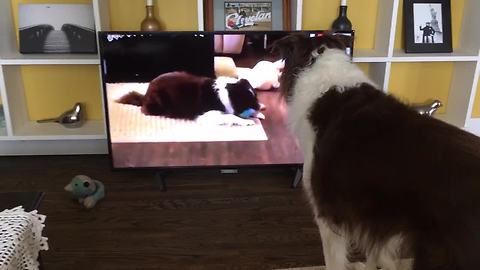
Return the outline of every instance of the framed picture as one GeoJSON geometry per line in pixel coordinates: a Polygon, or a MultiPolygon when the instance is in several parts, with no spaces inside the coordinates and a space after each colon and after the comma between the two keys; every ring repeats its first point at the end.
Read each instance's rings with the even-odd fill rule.
{"type": "Polygon", "coordinates": [[[287,0],[203,0],[204,30],[209,31],[253,31],[286,30],[294,30],[292,27],[292,8],[296,8],[295,1],[287,0]]]}
{"type": "Polygon", "coordinates": [[[21,53],[96,53],[97,51],[95,26],[94,22],[93,7],[91,4],[19,4],[19,45],[21,53]]]}
{"type": "Polygon", "coordinates": [[[404,0],[404,21],[405,43],[405,52],[410,53],[424,53],[447,52],[452,52],[451,10],[450,0],[404,0]]]}

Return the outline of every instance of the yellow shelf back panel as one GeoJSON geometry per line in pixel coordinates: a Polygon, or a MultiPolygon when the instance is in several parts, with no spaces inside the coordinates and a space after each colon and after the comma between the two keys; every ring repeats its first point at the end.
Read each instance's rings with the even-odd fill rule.
{"type": "Polygon", "coordinates": [[[369,63],[355,63],[368,77],[369,71],[370,66],[369,63]]]}
{"type": "MultiPolygon", "coordinates": [[[[375,44],[375,34],[379,0],[364,0],[360,1],[349,1],[348,3],[347,16],[350,20],[355,31],[355,48],[364,49],[373,49],[375,44]]],[[[314,30],[319,29],[326,30],[331,28],[331,24],[338,15],[340,2],[339,0],[303,0],[303,9],[302,28],[308,30],[314,30]]]]}
{"type": "Polygon", "coordinates": [[[473,109],[472,113],[472,117],[479,118],[480,118],[480,77],[479,79],[479,83],[477,84],[476,95],[473,109]]]}
{"type": "MultiPolygon", "coordinates": [[[[14,20],[14,24],[17,41],[17,46],[18,44],[18,38],[19,40],[17,28],[18,29],[19,18],[18,13],[18,5],[21,4],[90,4],[93,2],[90,0],[8,0],[11,1],[12,11],[12,15],[14,20]]],[[[6,0],[2,0],[0,1],[4,1],[6,0]]]]}
{"type": "Polygon", "coordinates": [[[102,100],[100,89],[100,82],[98,66],[92,65],[70,65],[66,66],[60,65],[47,65],[43,66],[31,65],[21,66],[21,70],[25,92],[25,97],[28,110],[28,115],[30,120],[35,120],[54,117],[59,115],[63,112],[72,107],[77,102],[85,103],[86,115],[87,120],[99,120],[103,119],[102,100]]]}
{"type": "MultiPolygon", "coordinates": [[[[155,0],[155,16],[162,26],[163,30],[173,31],[194,30],[198,30],[197,1],[195,0],[155,0]]],[[[146,0],[109,0],[110,18],[111,30],[120,31],[139,31],[141,22],[145,17],[146,13],[145,6],[146,0]]]]}
{"type": "MultiPolygon", "coordinates": [[[[458,48],[459,45],[461,29],[464,10],[465,0],[452,0],[451,3],[452,25],[452,44],[453,48],[458,48]]],[[[404,22],[403,17],[403,0],[400,0],[398,16],[396,30],[395,42],[394,47],[397,49],[404,48],[404,37],[403,26],[404,22]]]]}
{"type": "Polygon", "coordinates": [[[453,68],[454,63],[448,62],[424,62],[420,63],[392,63],[391,75],[389,85],[389,92],[403,101],[410,104],[413,103],[423,103],[430,99],[439,99],[444,105],[439,109],[438,113],[445,113],[445,108],[447,107],[448,97],[452,80],[453,68]]]}

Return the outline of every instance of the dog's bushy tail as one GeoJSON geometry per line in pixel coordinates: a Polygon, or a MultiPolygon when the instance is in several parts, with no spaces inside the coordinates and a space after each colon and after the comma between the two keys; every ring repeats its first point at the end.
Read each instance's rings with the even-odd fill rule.
{"type": "Polygon", "coordinates": [[[132,91],[127,94],[123,96],[116,100],[116,102],[123,104],[128,104],[137,106],[141,106],[143,105],[144,95],[134,91],[132,91]]]}

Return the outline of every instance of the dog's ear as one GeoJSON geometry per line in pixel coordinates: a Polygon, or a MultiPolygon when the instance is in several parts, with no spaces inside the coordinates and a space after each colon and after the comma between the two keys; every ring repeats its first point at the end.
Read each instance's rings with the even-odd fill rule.
{"type": "Polygon", "coordinates": [[[203,80],[202,80],[200,85],[202,90],[207,91],[212,88],[212,87],[215,83],[215,80],[211,78],[207,77],[204,77],[203,80]]]}
{"type": "Polygon", "coordinates": [[[303,68],[311,63],[312,56],[311,54],[314,49],[314,41],[303,33],[293,33],[274,42],[273,47],[273,53],[279,53],[282,60],[284,60],[284,67],[280,78],[281,90],[282,95],[288,98],[292,93],[292,86],[296,78],[296,74],[303,68]]]}
{"type": "Polygon", "coordinates": [[[299,33],[293,33],[278,40],[273,43],[272,48],[272,53],[279,54],[282,59],[289,59],[295,56],[298,52],[300,48],[311,47],[311,40],[303,34],[299,33]]]}
{"type": "Polygon", "coordinates": [[[315,36],[308,36],[303,33],[294,33],[289,35],[274,42],[272,49],[272,53],[276,53],[280,54],[281,58],[286,59],[298,56],[298,54],[304,54],[316,51],[319,55],[323,53],[326,48],[332,49],[336,49],[345,50],[347,46],[348,42],[347,37],[342,35],[337,35],[332,32],[328,31],[323,33],[315,34],[315,36]]]}
{"type": "Polygon", "coordinates": [[[330,32],[324,32],[324,33],[312,35],[307,35],[304,33],[294,33],[280,39],[273,44],[273,53],[280,53],[281,59],[285,59],[285,63],[280,80],[282,94],[288,99],[292,94],[292,87],[297,77],[297,74],[306,67],[314,63],[317,57],[324,53],[326,49],[336,49],[345,50],[346,46],[339,36],[337,36],[330,32]]]}
{"type": "Polygon", "coordinates": [[[313,39],[314,45],[315,50],[311,53],[317,56],[322,54],[327,48],[332,49],[337,49],[345,51],[344,50],[346,49],[348,40],[347,42],[346,38],[348,37],[341,35],[335,35],[334,33],[330,32],[327,32],[320,34],[316,37],[313,39]]]}

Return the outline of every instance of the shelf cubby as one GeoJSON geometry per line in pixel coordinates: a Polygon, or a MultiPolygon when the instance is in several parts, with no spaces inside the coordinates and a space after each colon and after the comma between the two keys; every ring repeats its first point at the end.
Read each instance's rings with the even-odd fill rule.
{"type": "Polygon", "coordinates": [[[477,76],[477,80],[475,83],[477,87],[474,103],[471,116],[473,118],[480,118],[480,75],[477,76]]]}
{"type": "MultiPolygon", "coordinates": [[[[47,1],[8,0],[0,2],[0,64],[0,90],[4,111],[6,127],[0,130],[0,140],[7,141],[25,140],[29,141],[46,140],[58,141],[67,140],[94,140],[93,144],[98,144],[98,139],[106,139],[105,132],[98,66],[99,62],[98,54],[23,54],[18,51],[18,5],[24,3],[92,4],[94,12],[96,30],[99,31],[108,26],[109,0],[61,0],[47,1]],[[73,105],[75,100],[86,103],[87,119],[82,128],[68,129],[56,123],[37,124],[36,119],[56,116],[73,105]],[[48,106],[43,105],[48,100],[48,106]]],[[[14,145],[6,144],[4,149],[11,148],[14,155],[14,145]]],[[[57,144],[52,142],[51,146],[57,144]]]]}
{"type": "MultiPolygon", "coordinates": [[[[3,107],[4,105],[3,100],[3,96],[4,96],[1,90],[1,89],[5,87],[1,87],[0,87],[0,137],[4,137],[8,135],[6,125],[5,115],[5,111],[3,107]]],[[[2,70],[0,65],[0,77],[2,76],[1,74],[2,70]]],[[[3,80],[0,80],[0,84],[3,83],[3,80]]]]}
{"type": "Polygon", "coordinates": [[[100,139],[104,139],[106,138],[103,121],[99,120],[88,120],[79,128],[66,128],[57,123],[42,123],[40,124],[34,121],[25,121],[15,127],[14,132],[15,137],[20,140],[24,139],[37,140],[79,140],[100,139]]]}
{"type": "Polygon", "coordinates": [[[468,120],[466,125],[466,129],[474,133],[478,132],[480,129],[480,62],[477,66],[476,80],[474,83],[474,88],[476,84],[476,92],[472,93],[473,99],[473,103],[471,111],[471,116],[468,120]]]}
{"type": "Polygon", "coordinates": [[[395,49],[393,55],[391,59],[392,62],[466,62],[477,61],[478,57],[478,52],[475,54],[471,52],[468,52],[460,50],[456,50],[451,53],[405,53],[403,49],[395,49]]]}
{"type": "MultiPolygon", "coordinates": [[[[167,0],[156,1],[156,3],[154,12],[164,30],[170,31],[197,30],[198,28],[197,12],[198,0],[177,0],[173,1],[167,0]]],[[[138,31],[140,28],[140,23],[145,16],[145,1],[127,1],[130,3],[126,5],[124,0],[109,0],[108,12],[102,12],[102,14],[109,14],[109,27],[102,29],[117,31],[138,31]]],[[[99,0],[102,5],[104,0],[99,0]]]]}
{"type": "Polygon", "coordinates": [[[448,97],[450,90],[450,86],[452,82],[452,75],[454,63],[449,62],[437,63],[426,62],[422,63],[416,62],[418,63],[391,63],[391,72],[388,90],[389,93],[410,104],[424,102],[430,99],[438,99],[445,105],[439,109],[438,113],[444,113],[448,104],[448,97]]]}
{"type": "Polygon", "coordinates": [[[7,86],[6,91],[7,99],[5,103],[11,108],[16,108],[10,112],[11,134],[18,139],[28,138],[38,140],[50,140],[63,139],[67,140],[78,139],[92,139],[105,138],[105,132],[102,117],[103,112],[99,87],[98,67],[73,66],[66,69],[61,66],[23,66],[10,65],[2,67],[2,75],[7,86]],[[70,108],[76,102],[85,103],[87,119],[83,127],[72,129],[66,128],[56,123],[37,124],[36,120],[58,116],[64,111],[70,108]],[[60,76],[62,80],[55,80],[54,76],[60,76]],[[49,106],[45,106],[48,101],[49,106]]]}
{"type": "Polygon", "coordinates": [[[2,55],[0,59],[0,64],[5,65],[57,65],[55,64],[64,65],[99,65],[99,59],[97,54],[21,54],[17,52],[9,52],[2,55]]]}
{"type": "Polygon", "coordinates": [[[432,62],[418,62],[414,63],[392,63],[389,92],[406,102],[411,104],[424,102],[433,99],[438,99],[445,105],[438,110],[439,118],[449,123],[459,127],[465,127],[469,119],[468,114],[468,110],[472,107],[468,105],[473,91],[472,86],[477,62],[444,62],[440,63],[432,62]]]}
{"type": "Polygon", "coordinates": [[[376,50],[374,49],[362,49],[354,48],[353,61],[354,62],[359,63],[380,62],[386,62],[388,59],[385,52],[376,50]]]}
{"type": "Polygon", "coordinates": [[[6,82],[4,74],[4,69],[5,69],[1,64],[0,67],[0,97],[2,105],[2,111],[1,111],[4,124],[0,129],[0,139],[5,138],[12,135],[12,128],[10,114],[10,109],[8,101],[6,82]]]}
{"type": "MultiPolygon", "coordinates": [[[[452,26],[452,43],[454,52],[449,55],[453,57],[451,61],[457,61],[455,57],[463,57],[478,56],[479,54],[480,40],[480,35],[474,33],[478,32],[478,25],[480,25],[480,18],[478,15],[478,10],[480,10],[480,1],[476,0],[456,0],[451,2],[452,26]]],[[[403,34],[404,36],[403,25],[403,0],[395,0],[399,1],[398,16],[395,37],[395,41],[394,45],[396,58],[406,56],[402,51],[404,41],[403,34]]],[[[413,56],[418,54],[407,54],[413,56]]],[[[420,53],[418,56],[423,57],[420,53]]],[[[471,60],[463,60],[467,62],[471,60]]],[[[449,54],[445,54],[447,57],[449,54]]]]}
{"type": "MultiPolygon", "coordinates": [[[[447,112],[445,120],[450,123],[462,128],[467,126],[472,112],[476,89],[474,88],[475,74],[478,73],[478,61],[474,62],[455,62],[452,77],[452,82],[450,86],[450,92],[449,92],[447,112]]],[[[480,130],[476,130],[476,134],[480,134],[480,130]]]]}
{"type": "Polygon", "coordinates": [[[3,103],[1,97],[0,100],[0,137],[3,137],[8,135],[7,132],[5,117],[3,107],[3,103]]]}
{"type": "MultiPolygon", "coordinates": [[[[0,65],[46,65],[57,64],[80,65],[98,65],[99,61],[98,54],[23,54],[18,52],[18,37],[17,33],[18,25],[18,4],[23,3],[32,3],[32,1],[14,0],[7,0],[3,1],[0,1],[0,35],[3,39],[0,39],[0,65]]],[[[54,1],[60,3],[76,3],[91,4],[93,0],[64,0],[60,1],[54,1]]],[[[101,2],[108,5],[107,0],[101,0],[101,2]]]]}

